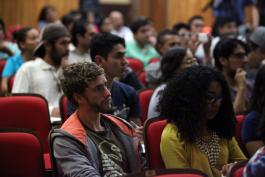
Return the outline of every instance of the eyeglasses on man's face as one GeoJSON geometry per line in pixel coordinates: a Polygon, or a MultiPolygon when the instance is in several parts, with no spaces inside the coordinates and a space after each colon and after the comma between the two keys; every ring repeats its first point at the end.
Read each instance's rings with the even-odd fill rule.
{"type": "Polygon", "coordinates": [[[215,95],[207,94],[206,97],[207,103],[212,104],[218,101],[218,102],[222,101],[223,97],[223,95],[215,95]]]}

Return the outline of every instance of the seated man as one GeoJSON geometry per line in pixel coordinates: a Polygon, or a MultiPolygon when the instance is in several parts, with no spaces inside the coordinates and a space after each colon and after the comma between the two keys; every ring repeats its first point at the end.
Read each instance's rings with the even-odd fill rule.
{"type": "Polygon", "coordinates": [[[60,129],[55,129],[52,135],[54,155],[56,159],[59,176],[72,177],[76,176],[81,177],[122,176],[132,172],[136,172],[140,170],[140,163],[136,147],[137,141],[134,140],[135,132],[129,124],[117,117],[105,114],[111,110],[111,94],[107,87],[107,81],[103,69],[94,63],[84,62],[86,63],[79,63],[67,66],[63,71],[63,77],[61,80],[62,88],[67,98],[77,106],[77,110],[65,122],[60,129]]]}
{"type": "MultiPolygon", "coordinates": [[[[91,55],[92,61],[101,66],[104,70],[108,79],[107,86],[111,93],[111,97],[113,102],[112,107],[112,112],[113,114],[122,118],[128,121],[133,121],[139,125],[141,124],[140,119],[140,112],[139,101],[135,89],[131,87],[116,80],[116,78],[120,78],[125,71],[128,64],[124,56],[125,52],[125,44],[124,39],[112,34],[107,33],[103,34],[98,34],[93,37],[91,43],[91,55]]],[[[73,105],[70,103],[67,111],[69,115],[73,113],[75,109],[73,105]]]]}

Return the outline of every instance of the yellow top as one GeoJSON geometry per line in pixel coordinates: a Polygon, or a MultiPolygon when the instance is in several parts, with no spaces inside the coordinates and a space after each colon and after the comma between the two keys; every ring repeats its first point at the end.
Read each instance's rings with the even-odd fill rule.
{"type": "Polygon", "coordinates": [[[160,146],[161,155],[164,162],[166,168],[194,168],[200,170],[205,173],[210,177],[217,177],[221,176],[221,170],[223,165],[237,161],[245,160],[246,158],[239,147],[234,137],[233,136],[232,140],[222,139],[219,140],[220,150],[219,158],[217,161],[216,167],[211,167],[206,154],[202,152],[199,148],[197,148],[195,144],[186,144],[184,141],[180,140],[180,136],[177,128],[174,124],[168,123],[164,129],[162,134],[160,146]]]}

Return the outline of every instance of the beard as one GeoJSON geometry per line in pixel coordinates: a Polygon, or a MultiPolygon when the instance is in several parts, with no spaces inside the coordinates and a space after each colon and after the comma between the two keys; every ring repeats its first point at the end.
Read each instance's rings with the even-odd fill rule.
{"type": "Polygon", "coordinates": [[[112,103],[111,99],[110,101],[107,101],[107,100],[101,103],[95,102],[90,102],[92,101],[87,98],[85,98],[87,103],[90,107],[90,108],[96,112],[105,113],[109,114],[112,113],[112,103]]]}
{"type": "Polygon", "coordinates": [[[60,66],[61,64],[62,58],[66,56],[67,56],[67,54],[63,55],[58,52],[54,45],[52,45],[52,50],[50,54],[50,58],[51,58],[55,66],[60,66]]]}

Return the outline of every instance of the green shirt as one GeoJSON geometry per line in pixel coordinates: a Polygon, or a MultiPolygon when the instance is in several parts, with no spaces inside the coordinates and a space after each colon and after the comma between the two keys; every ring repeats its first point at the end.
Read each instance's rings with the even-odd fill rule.
{"type": "Polygon", "coordinates": [[[144,66],[148,66],[147,65],[150,59],[159,57],[159,55],[153,46],[149,44],[145,45],[145,47],[144,48],[140,48],[140,47],[136,41],[134,40],[133,40],[126,43],[126,57],[129,57],[138,59],[143,62],[144,66]]]}

